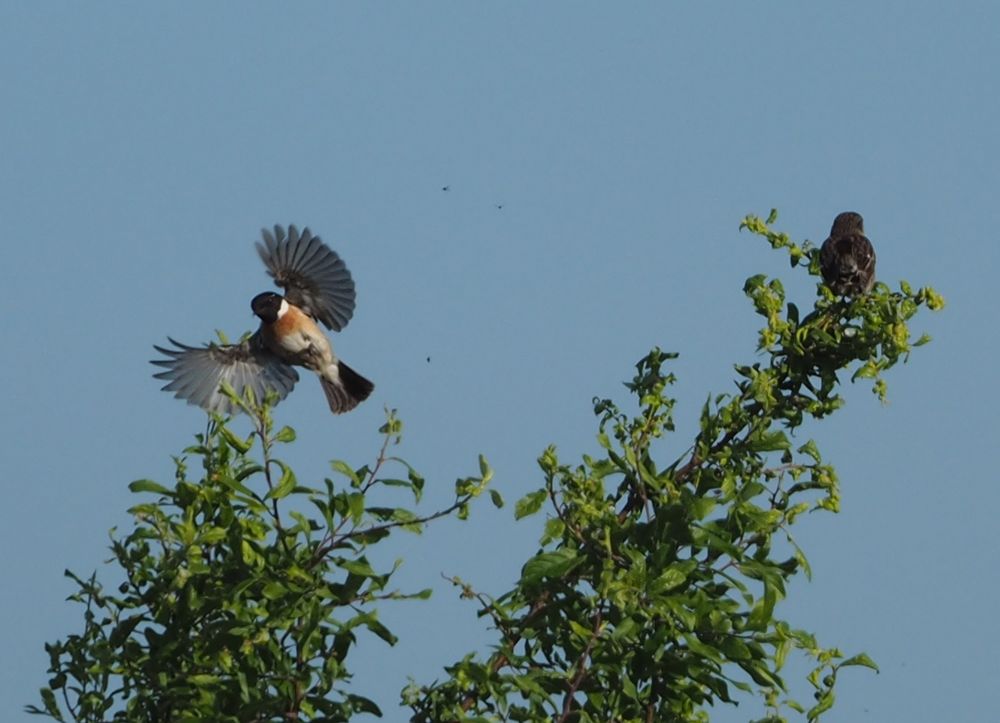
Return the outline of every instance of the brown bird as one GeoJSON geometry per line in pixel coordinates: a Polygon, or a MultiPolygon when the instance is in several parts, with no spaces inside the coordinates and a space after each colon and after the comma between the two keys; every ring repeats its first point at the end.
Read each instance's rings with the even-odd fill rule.
{"type": "Polygon", "coordinates": [[[355,307],[355,287],[350,273],[339,256],[306,228],[300,233],[293,224],[287,231],[279,225],[263,232],[264,243],[257,243],[258,253],[276,284],[285,290],[284,296],[269,291],[258,294],[251,302],[252,311],[261,321],[258,331],[236,344],[211,344],[205,347],[191,347],[169,339],[175,348],[153,347],[169,358],[151,362],[167,370],[153,376],[169,381],[162,389],[206,410],[228,415],[241,410],[219,391],[224,381],[242,395],[249,386],[258,401],[273,392],[279,401],[289,393],[299,378],[294,366],[303,367],[317,373],[331,411],[337,414],[351,410],[370,395],[374,385],[337,358],[318,322],[337,332],[349,323],[355,307]]]}
{"type": "Polygon", "coordinates": [[[855,212],[844,212],[835,217],[829,237],[824,241],[820,250],[820,268],[825,283],[837,296],[855,296],[868,293],[874,285],[875,275],[876,254],[870,241],[864,234],[863,219],[861,215],[855,212]]]}

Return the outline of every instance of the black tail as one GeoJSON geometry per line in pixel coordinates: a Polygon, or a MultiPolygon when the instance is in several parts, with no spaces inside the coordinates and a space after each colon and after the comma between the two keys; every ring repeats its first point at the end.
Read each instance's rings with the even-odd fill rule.
{"type": "Polygon", "coordinates": [[[338,360],[325,374],[321,375],[321,382],[331,410],[335,414],[343,413],[351,410],[370,395],[374,388],[374,384],[356,372],[343,362],[338,360]]]}

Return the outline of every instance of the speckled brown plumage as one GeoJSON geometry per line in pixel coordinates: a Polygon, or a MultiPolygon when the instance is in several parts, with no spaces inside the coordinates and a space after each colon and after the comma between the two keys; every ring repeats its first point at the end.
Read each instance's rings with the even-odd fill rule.
{"type": "Polygon", "coordinates": [[[868,293],[874,285],[875,275],[876,254],[870,241],[864,234],[863,219],[861,215],[855,212],[844,212],[837,216],[832,226],[830,235],[824,242],[820,251],[820,267],[824,281],[836,295],[855,296],[868,293]]]}

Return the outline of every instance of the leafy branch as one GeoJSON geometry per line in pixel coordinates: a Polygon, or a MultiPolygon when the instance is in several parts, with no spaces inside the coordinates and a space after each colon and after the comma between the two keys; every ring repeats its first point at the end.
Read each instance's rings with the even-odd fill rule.
{"type": "MultiPolygon", "coordinates": [[[[759,275],[748,278],[744,290],[763,322],[756,349],[765,360],[736,366],[736,392],[709,396],[700,413],[698,434],[680,455],[665,453],[665,440],[675,429],[670,388],[677,379],[667,368],[677,355],[654,349],[637,363],[635,376],[626,386],[640,408],[632,417],[610,399],[594,399],[599,452],[574,465],[564,464],[551,446],[538,459],[544,483],[515,504],[517,519],[549,509],[538,553],[525,563],[517,585],[495,598],[454,580],[500,633],[493,654],[482,661],[473,653],[446,669],[445,681],[406,687],[402,696],[417,722],[462,720],[661,721],[707,721],[706,705],[737,702],[736,693],[758,695],[768,707],[768,721],[781,721],[784,707],[815,721],[833,705],[837,672],[849,666],[876,667],[870,658],[820,646],[814,636],[775,616],[791,577],[811,570],[790,529],[808,511],[838,512],[840,496],[837,476],[812,439],[794,446],[790,435],[808,419],[821,419],[842,407],[839,374],[847,372],[852,381],[870,378],[875,395],[886,400],[885,372],[929,340],[926,334],[912,341],[907,323],[922,306],[940,310],[944,300],[929,287],[915,291],[904,281],[895,292],[881,282],[863,298],[838,299],[819,281],[816,300],[808,316],[786,299],[782,282],[759,275]],[[808,709],[789,697],[781,672],[792,649],[814,660],[815,703],[808,709]]],[[[740,226],[787,253],[792,267],[819,276],[818,250],[771,229],[776,213],[765,220],[749,215],[740,226]]]]}
{"type": "Polygon", "coordinates": [[[41,692],[41,706],[27,706],[28,711],[62,721],[167,721],[205,719],[221,721],[308,721],[345,720],[359,713],[381,714],[374,702],[351,691],[347,657],[362,629],[392,645],[397,637],[378,620],[378,605],[384,601],[427,598],[431,590],[404,592],[389,587],[398,563],[387,571],[377,571],[369,564],[366,551],[398,529],[419,534],[430,521],[449,515],[467,516],[470,503],[486,489],[493,472],[480,457],[480,475],[458,480],[453,504],[441,510],[420,515],[405,506],[387,507],[369,503],[375,488],[406,489],[418,504],[425,480],[403,459],[388,455],[389,447],[401,443],[402,423],[393,411],[388,411],[380,450],[373,464],[354,469],[342,461],[331,462],[333,470],[348,480],[344,486],[325,478],[322,488],[300,485],[290,465],[275,456],[277,446],[295,441],[295,430],[286,426],[275,433],[270,403],[223,390],[251,418],[252,432],[243,438],[219,417],[210,417],[206,431],[175,460],[175,483],[172,488],[147,479],[131,483],[132,492],[156,494],[156,500],[131,507],[136,526],[123,538],[112,531],[112,552],[124,579],[113,595],[92,576],[85,580],[67,571],[79,589],[69,598],[85,606],[83,632],[46,646],[50,657],[50,682],[41,692]],[[405,469],[405,480],[385,475],[390,466],[405,469]],[[189,478],[190,461],[200,461],[200,479],[189,478]]]}

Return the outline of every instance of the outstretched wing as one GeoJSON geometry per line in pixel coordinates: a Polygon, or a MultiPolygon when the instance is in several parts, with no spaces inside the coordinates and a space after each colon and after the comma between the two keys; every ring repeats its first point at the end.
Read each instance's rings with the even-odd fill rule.
{"type": "Polygon", "coordinates": [[[287,300],[333,331],[341,331],[352,317],[355,306],[355,286],[350,273],[342,259],[307,228],[300,233],[294,225],[289,225],[287,234],[282,226],[274,225],[273,233],[267,229],[262,229],[264,243],[256,242],[256,248],[276,284],[284,290],[287,300]]]}
{"type": "Polygon", "coordinates": [[[203,347],[194,347],[182,344],[168,337],[174,348],[153,347],[169,358],[150,362],[166,370],[153,375],[158,379],[169,380],[162,390],[174,392],[174,396],[208,411],[228,415],[241,411],[234,403],[219,391],[222,382],[227,382],[238,394],[243,395],[246,388],[251,388],[257,400],[263,400],[270,391],[276,393],[279,401],[285,398],[293,388],[299,377],[295,369],[267,350],[257,333],[237,344],[227,345],[210,344],[203,347]]]}

